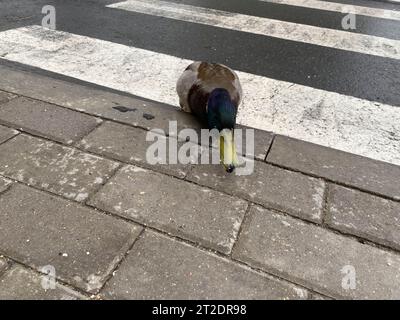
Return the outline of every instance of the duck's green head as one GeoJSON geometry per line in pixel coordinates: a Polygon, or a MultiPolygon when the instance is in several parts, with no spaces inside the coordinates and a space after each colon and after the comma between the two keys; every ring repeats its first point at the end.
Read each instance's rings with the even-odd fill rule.
{"type": "Polygon", "coordinates": [[[233,172],[238,163],[237,158],[235,145],[233,137],[233,132],[236,121],[236,115],[237,111],[231,99],[228,91],[224,89],[214,89],[210,94],[207,107],[207,119],[209,128],[219,130],[220,134],[220,156],[221,162],[224,166],[226,171],[230,173],[233,172]]]}

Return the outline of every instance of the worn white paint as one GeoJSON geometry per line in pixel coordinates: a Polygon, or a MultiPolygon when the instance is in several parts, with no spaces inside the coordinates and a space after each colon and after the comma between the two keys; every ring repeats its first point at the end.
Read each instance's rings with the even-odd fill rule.
{"type": "Polygon", "coordinates": [[[342,30],[336,30],[305,25],[271,19],[253,16],[210,9],[164,1],[152,0],[141,1],[139,0],[130,0],[123,2],[110,5],[109,7],[170,18],[183,21],[191,22],[257,34],[316,45],[361,53],[396,59],[400,59],[400,41],[373,36],[349,32],[342,30]]]}
{"type": "Polygon", "coordinates": [[[361,6],[344,4],[332,2],[316,0],[260,0],[260,1],[303,7],[322,10],[337,12],[346,13],[354,13],[354,14],[367,16],[379,18],[396,20],[400,20],[400,11],[389,10],[385,9],[365,7],[361,6]]]}
{"type": "MultiPolygon", "coordinates": [[[[244,102],[237,117],[239,123],[354,153],[400,165],[400,108],[334,93],[242,72],[238,72],[244,91],[244,102]]],[[[181,73],[191,61],[172,56],[78,35],[44,29],[38,26],[32,26],[0,32],[0,54],[6,59],[30,65],[147,98],[178,106],[178,99],[175,89],[175,83],[181,73]]]]}

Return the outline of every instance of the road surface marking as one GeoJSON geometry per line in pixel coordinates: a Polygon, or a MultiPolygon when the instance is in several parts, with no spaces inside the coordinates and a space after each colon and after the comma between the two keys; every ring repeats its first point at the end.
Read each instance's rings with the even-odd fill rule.
{"type": "MultiPolygon", "coordinates": [[[[237,117],[239,123],[350,152],[400,165],[400,108],[300,85],[238,71],[244,90],[244,102],[237,117]]],[[[0,32],[0,55],[7,59],[130,93],[146,98],[177,106],[178,99],[175,89],[176,81],[181,73],[191,61],[173,56],[64,32],[45,29],[39,26],[32,26],[0,32]]]]}
{"type": "Polygon", "coordinates": [[[113,4],[108,7],[184,21],[208,25],[217,27],[267,36],[299,42],[367,54],[389,58],[400,59],[400,41],[374,36],[355,33],[300,24],[259,17],[204,8],[164,1],[152,0],[141,1],[135,0],[129,0],[127,1],[113,4]]]}
{"type": "Polygon", "coordinates": [[[325,1],[313,0],[259,0],[263,2],[268,2],[289,5],[309,8],[321,10],[337,12],[344,13],[348,13],[349,8],[353,14],[368,16],[372,17],[395,20],[400,20],[400,11],[386,10],[388,9],[373,8],[354,5],[337,3],[325,1]]]}

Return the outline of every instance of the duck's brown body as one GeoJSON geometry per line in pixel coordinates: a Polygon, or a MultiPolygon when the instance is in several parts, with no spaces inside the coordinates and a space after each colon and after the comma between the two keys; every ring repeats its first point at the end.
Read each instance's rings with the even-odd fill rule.
{"type": "Polygon", "coordinates": [[[204,62],[194,62],[186,68],[177,83],[177,92],[179,96],[181,108],[186,112],[191,112],[204,121],[206,117],[208,100],[211,92],[215,89],[221,88],[227,90],[236,109],[238,108],[242,99],[242,89],[237,74],[230,68],[220,64],[215,64],[204,62]]]}

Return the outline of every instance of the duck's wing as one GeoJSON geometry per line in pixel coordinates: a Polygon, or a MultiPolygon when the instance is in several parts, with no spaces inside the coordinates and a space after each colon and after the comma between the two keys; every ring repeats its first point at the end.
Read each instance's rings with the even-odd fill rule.
{"type": "Polygon", "coordinates": [[[179,103],[183,111],[187,112],[191,112],[191,109],[189,105],[189,93],[191,89],[198,81],[197,74],[198,76],[198,68],[201,62],[194,62],[187,67],[178,80],[176,88],[179,98],[179,103]]]}
{"type": "Polygon", "coordinates": [[[188,66],[179,79],[177,85],[177,89],[182,109],[187,112],[192,112],[201,118],[205,118],[207,104],[210,93],[215,89],[220,88],[226,89],[229,93],[237,109],[242,99],[242,90],[238,76],[233,70],[228,67],[221,64],[216,64],[204,62],[195,62],[188,66]]]}

